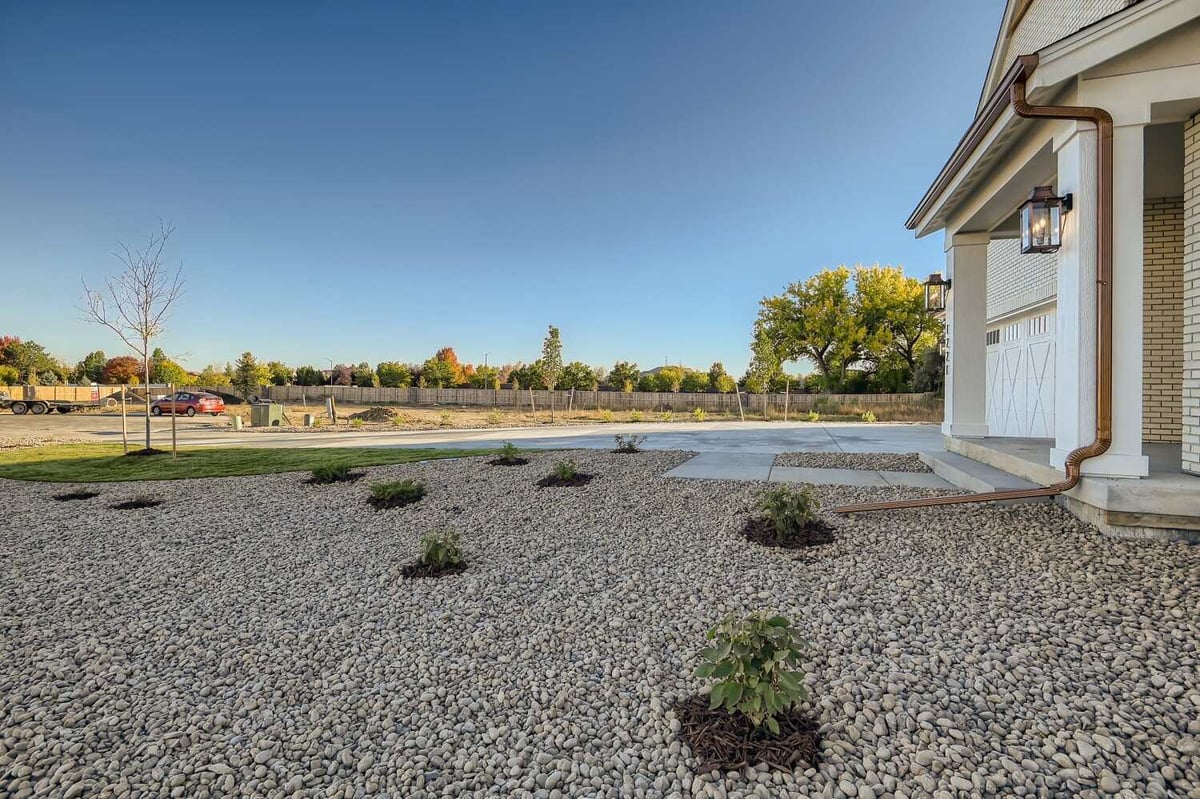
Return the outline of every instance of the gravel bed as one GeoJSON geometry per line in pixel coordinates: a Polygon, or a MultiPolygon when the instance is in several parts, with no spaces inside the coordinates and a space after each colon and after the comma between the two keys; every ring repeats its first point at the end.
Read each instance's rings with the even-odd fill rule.
{"type": "MultiPolygon", "coordinates": [[[[1177,797],[1200,796],[1199,547],[1108,540],[1054,505],[963,506],[833,518],[836,542],[799,553],[749,544],[738,532],[762,484],[662,478],[686,454],[574,452],[569,455],[596,479],[581,488],[550,492],[533,485],[563,453],[534,454],[527,467],[491,467],[482,458],[375,467],[358,483],[310,487],[299,474],[100,486],[101,497],[67,504],[51,497],[74,486],[0,481],[5,511],[0,548],[0,796],[511,796],[950,797],[975,795],[1177,797]],[[824,747],[818,767],[786,773],[761,769],[699,775],[669,706],[705,686],[692,676],[706,629],[726,613],[778,609],[811,637],[814,656],[808,681],[824,747]],[[469,568],[459,575],[417,581],[399,577],[425,531],[460,530],[469,568]],[[369,483],[410,477],[424,481],[430,493],[415,506],[378,512],[365,503],[369,483]],[[107,506],[146,493],[165,500],[158,508],[122,512],[107,506]]],[[[817,487],[826,503],[928,494],[912,489],[817,487]]]]}
{"type": "Polygon", "coordinates": [[[776,455],[774,466],[860,470],[932,473],[931,469],[920,460],[917,453],[855,453],[833,452],[787,452],[776,455]]]}

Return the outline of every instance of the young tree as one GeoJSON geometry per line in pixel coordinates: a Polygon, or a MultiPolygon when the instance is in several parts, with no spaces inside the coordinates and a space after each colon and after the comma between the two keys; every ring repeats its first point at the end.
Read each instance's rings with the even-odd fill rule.
{"type": "MultiPolygon", "coordinates": [[[[562,372],[562,348],[560,335],[558,327],[550,325],[542,347],[542,357],[540,358],[543,384],[549,392],[553,392],[562,372]]],[[[554,422],[554,412],[553,393],[550,393],[550,408],[551,422],[554,422]]]]}
{"type": "Polygon", "coordinates": [[[376,370],[381,386],[393,388],[407,387],[412,384],[412,375],[410,369],[403,363],[393,361],[378,363],[376,370]]]}
{"type": "Polygon", "coordinates": [[[717,386],[723,382],[721,378],[728,375],[722,362],[716,361],[711,364],[708,373],[708,380],[710,387],[714,390],[721,391],[717,386]]]}
{"type": "Polygon", "coordinates": [[[774,344],[767,334],[763,327],[756,325],[755,338],[751,345],[752,353],[752,358],[743,381],[747,391],[751,393],[764,393],[769,390],[773,380],[782,373],[780,358],[774,344]]]}
{"type": "Polygon", "coordinates": [[[103,351],[96,350],[86,355],[77,365],[75,369],[75,379],[79,382],[100,382],[106,361],[106,357],[103,351]]]}
{"type": "Polygon", "coordinates": [[[312,366],[301,366],[296,371],[294,378],[294,384],[301,386],[316,386],[325,385],[326,379],[320,370],[312,366]]]}
{"type": "Polygon", "coordinates": [[[620,361],[615,363],[608,375],[608,384],[614,390],[628,393],[633,391],[636,386],[640,376],[640,372],[636,363],[632,363],[625,361],[620,361]]]}
{"type": "Polygon", "coordinates": [[[248,397],[260,387],[266,384],[269,378],[269,372],[263,364],[259,363],[252,353],[247,351],[240,356],[234,367],[234,375],[232,379],[232,384],[244,397],[248,397]]]}
{"type": "Polygon", "coordinates": [[[111,385],[135,384],[139,382],[138,375],[142,370],[142,366],[134,356],[117,356],[107,361],[102,371],[101,382],[111,385]]]}
{"type": "MultiPolygon", "coordinates": [[[[117,277],[106,279],[104,291],[92,291],[83,280],[85,303],[81,309],[89,320],[108,328],[140,356],[146,383],[151,381],[151,342],[163,333],[168,312],[183,291],[181,268],[172,275],[162,264],[163,252],[174,230],[173,226],[162,224],[159,233],[151,235],[145,248],[139,249],[120,244],[121,252],[115,254],[124,269],[117,277]]],[[[145,450],[151,449],[150,405],[151,398],[148,390],[145,397],[145,450]]]]}
{"type": "Polygon", "coordinates": [[[269,375],[270,384],[277,386],[285,386],[289,384],[293,381],[294,375],[293,370],[284,363],[277,361],[270,361],[266,365],[269,375]]]}

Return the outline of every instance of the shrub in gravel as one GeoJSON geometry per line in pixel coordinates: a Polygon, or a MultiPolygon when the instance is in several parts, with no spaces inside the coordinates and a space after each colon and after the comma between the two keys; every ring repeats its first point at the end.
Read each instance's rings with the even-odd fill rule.
{"type": "Polygon", "coordinates": [[[154,507],[162,504],[162,500],[148,496],[142,495],[137,496],[132,499],[116,503],[110,506],[111,509],[124,510],[130,510],[154,507]]]}
{"type": "Polygon", "coordinates": [[[410,479],[374,484],[370,488],[371,495],[369,501],[376,509],[394,508],[412,504],[420,500],[426,493],[424,484],[410,479]]]}
{"type": "Polygon", "coordinates": [[[349,463],[343,462],[335,462],[317,466],[311,470],[310,484],[330,484],[340,482],[350,482],[360,478],[363,474],[353,472],[349,463]]]}
{"type": "Polygon", "coordinates": [[[570,487],[583,485],[593,480],[592,475],[580,473],[573,461],[558,461],[552,469],[551,474],[539,480],[537,484],[542,487],[570,487]]]}
{"type": "Polygon", "coordinates": [[[82,491],[69,492],[53,495],[53,499],[60,502],[69,501],[90,499],[99,496],[99,492],[82,490],[82,491]]]}
{"type": "Polygon", "coordinates": [[[636,453],[640,451],[640,445],[646,440],[646,436],[632,435],[615,435],[614,438],[616,445],[614,452],[619,453],[636,453]]]}
{"type": "Polygon", "coordinates": [[[459,543],[458,534],[452,530],[441,533],[430,533],[421,539],[421,554],[418,561],[405,567],[402,572],[405,577],[431,577],[462,572],[466,567],[465,559],[459,543]]]}
{"type": "Polygon", "coordinates": [[[747,538],[767,546],[790,548],[797,548],[828,543],[832,541],[831,528],[823,522],[820,516],[820,502],[812,487],[793,488],[788,486],[780,486],[766,492],[760,499],[758,507],[762,515],[747,522],[743,532],[747,538]]]}
{"type": "Polygon", "coordinates": [[[510,466],[523,465],[529,462],[526,458],[520,457],[520,451],[512,442],[504,442],[498,452],[498,457],[488,462],[493,465],[510,466]]]}
{"type": "Polygon", "coordinates": [[[715,680],[706,702],[702,696],[686,699],[673,709],[680,718],[683,737],[699,761],[709,768],[733,769],[761,763],[788,770],[802,764],[815,765],[818,751],[817,724],[799,709],[808,694],[803,678],[808,644],[784,617],[756,611],[743,618],[728,617],[706,633],[712,645],[701,653],[702,664],[695,671],[696,676],[715,680]]]}

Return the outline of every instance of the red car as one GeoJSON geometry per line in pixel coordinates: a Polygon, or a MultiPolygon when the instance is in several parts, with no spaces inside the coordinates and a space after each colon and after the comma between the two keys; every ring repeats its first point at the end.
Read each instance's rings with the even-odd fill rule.
{"type": "Polygon", "coordinates": [[[208,413],[215,416],[225,411],[225,403],[219,396],[205,392],[177,392],[152,403],[150,411],[153,416],[160,416],[164,413],[185,414],[190,417],[194,416],[198,413],[208,413]]]}

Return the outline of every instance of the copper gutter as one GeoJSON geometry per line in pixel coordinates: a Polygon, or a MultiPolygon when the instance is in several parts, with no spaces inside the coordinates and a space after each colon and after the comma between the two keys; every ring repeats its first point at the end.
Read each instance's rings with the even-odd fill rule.
{"type": "Polygon", "coordinates": [[[1097,187],[1096,210],[1097,250],[1097,347],[1096,429],[1094,442],[1069,453],[1065,462],[1065,479],[1046,487],[884,502],[854,504],[833,508],[834,512],[846,513],[1055,496],[1071,489],[1080,481],[1082,463],[1107,451],[1111,445],[1112,407],[1113,153],[1113,125],[1111,115],[1103,109],[1092,107],[1062,106],[1033,106],[1026,101],[1026,81],[1037,65],[1037,55],[1020,56],[1009,74],[1016,75],[1009,89],[1009,98],[1014,112],[1021,117],[1085,121],[1095,123],[1097,130],[1097,187]]]}

